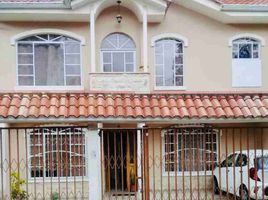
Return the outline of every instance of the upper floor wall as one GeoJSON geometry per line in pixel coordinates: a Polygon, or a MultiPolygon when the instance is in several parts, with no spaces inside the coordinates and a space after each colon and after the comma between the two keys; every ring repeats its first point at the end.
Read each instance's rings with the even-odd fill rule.
{"type": "MultiPolygon", "coordinates": [[[[225,24],[173,3],[162,22],[148,23],[146,33],[147,38],[144,37],[144,24],[136,13],[128,8],[121,8],[121,14],[123,17],[122,23],[118,24],[115,19],[117,12],[117,8],[113,6],[103,9],[95,19],[95,35],[92,41],[92,25],[88,22],[0,22],[0,56],[0,79],[1,91],[17,91],[37,89],[38,90],[84,90],[89,91],[93,89],[100,91],[108,87],[112,90],[123,91],[135,90],[137,92],[142,92],[165,91],[169,90],[176,91],[216,91],[220,92],[229,91],[268,91],[268,80],[264,77],[268,72],[268,49],[264,42],[268,40],[268,28],[264,25],[249,25],[251,24],[235,25],[225,24]],[[15,45],[11,43],[12,38],[17,35],[25,32],[31,33],[31,31],[41,29],[38,33],[48,33],[63,34],[71,37],[76,36],[85,42],[81,42],[81,86],[77,87],[70,86],[62,87],[18,87],[18,60],[16,42],[15,45]],[[240,35],[256,37],[257,40],[263,40],[259,48],[260,54],[260,67],[258,67],[260,81],[260,85],[247,87],[243,86],[236,87],[233,83],[233,67],[232,46],[229,45],[229,41],[235,36],[240,35]],[[112,33],[122,33],[131,38],[135,44],[134,70],[130,72],[119,73],[104,72],[103,67],[101,45],[104,39],[112,33]],[[156,42],[164,39],[175,39],[178,46],[181,41],[183,48],[181,53],[183,62],[178,61],[178,66],[183,64],[182,83],[182,87],[156,87],[157,76],[159,76],[157,69],[160,65],[161,61],[157,60],[156,55],[160,55],[161,52],[156,52],[156,42]],[[93,65],[92,58],[95,57],[95,64],[93,65]],[[93,40],[96,45],[91,45],[93,40]],[[148,66],[143,65],[148,62],[148,66]],[[145,45],[147,49],[145,53],[145,45]]],[[[168,58],[165,64],[161,65],[160,69],[165,71],[169,61],[174,58],[168,58]]],[[[162,51],[163,56],[168,56],[168,52],[162,51]]]]}

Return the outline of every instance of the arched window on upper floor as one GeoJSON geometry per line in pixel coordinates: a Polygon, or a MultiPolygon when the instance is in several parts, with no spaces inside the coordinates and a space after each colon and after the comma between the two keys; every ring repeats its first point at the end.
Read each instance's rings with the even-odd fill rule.
{"type": "Polygon", "coordinates": [[[81,86],[81,41],[67,36],[55,34],[38,34],[25,37],[16,41],[17,49],[17,65],[18,85],[21,86],[81,86]]]}
{"type": "Polygon", "coordinates": [[[165,39],[160,39],[156,41],[155,42],[155,79],[156,87],[158,88],[179,87],[183,87],[184,85],[184,63],[183,59],[184,49],[184,45],[182,40],[171,38],[163,38],[165,39]]]}
{"type": "Polygon", "coordinates": [[[232,43],[233,59],[259,59],[260,57],[260,43],[258,40],[251,38],[240,38],[239,39],[235,39],[232,43]]]}
{"type": "Polygon", "coordinates": [[[101,62],[102,68],[104,72],[133,72],[135,71],[136,59],[136,47],[134,41],[128,35],[121,33],[113,33],[104,38],[101,45],[101,62]]]}
{"type": "Polygon", "coordinates": [[[240,35],[242,36],[237,36],[232,39],[229,43],[232,48],[232,87],[260,87],[262,84],[262,79],[261,56],[261,47],[263,43],[263,39],[252,37],[254,36],[240,35]]]}

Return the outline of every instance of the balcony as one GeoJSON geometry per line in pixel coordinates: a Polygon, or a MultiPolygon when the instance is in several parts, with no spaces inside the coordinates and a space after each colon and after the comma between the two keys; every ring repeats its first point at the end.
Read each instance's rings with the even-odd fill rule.
{"type": "Polygon", "coordinates": [[[93,91],[98,91],[123,92],[134,92],[145,93],[149,93],[150,89],[150,78],[149,73],[107,73],[104,72],[100,73],[91,73],[90,76],[90,90],[93,91]]]}

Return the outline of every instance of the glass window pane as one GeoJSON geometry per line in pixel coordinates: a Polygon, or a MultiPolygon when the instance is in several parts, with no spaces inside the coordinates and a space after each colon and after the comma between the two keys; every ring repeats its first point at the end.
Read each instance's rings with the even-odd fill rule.
{"type": "Polygon", "coordinates": [[[18,84],[21,86],[30,86],[34,85],[33,78],[32,76],[19,76],[18,79],[18,84]]]}
{"type": "Polygon", "coordinates": [[[132,64],[126,64],[126,72],[134,72],[134,65],[132,64]]]}
{"type": "Polygon", "coordinates": [[[103,67],[104,72],[112,72],[112,65],[110,64],[104,64],[103,67]]]}
{"type": "Polygon", "coordinates": [[[109,52],[103,52],[103,63],[111,63],[111,53],[109,52]]]}
{"type": "Polygon", "coordinates": [[[183,64],[183,55],[181,54],[177,55],[175,57],[175,64],[183,64]]]}
{"type": "Polygon", "coordinates": [[[80,65],[66,65],[66,74],[69,75],[80,75],[81,71],[80,69],[80,65]]]}
{"type": "Polygon", "coordinates": [[[163,65],[156,65],[156,75],[162,75],[163,77],[163,65]]]}
{"type": "Polygon", "coordinates": [[[29,54],[24,55],[20,55],[22,54],[18,55],[18,64],[33,64],[33,55],[27,55],[29,54]]]}
{"type": "Polygon", "coordinates": [[[162,54],[156,54],[155,59],[156,64],[159,65],[163,65],[164,63],[164,58],[162,54]]]}
{"type": "Polygon", "coordinates": [[[32,53],[33,51],[32,44],[26,44],[20,43],[22,44],[18,44],[18,53],[32,53]]]}
{"type": "Polygon", "coordinates": [[[177,67],[176,65],[176,72],[175,70],[176,75],[183,75],[183,66],[182,65],[178,65],[177,67]]]}
{"type": "Polygon", "coordinates": [[[176,42],[175,51],[177,53],[183,53],[183,44],[180,42],[176,42]]]}
{"type": "Polygon", "coordinates": [[[169,43],[166,43],[164,46],[164,68],[165,82],[165,86],[174,86],[174,51],[173,44],[169,43]]]}
{"type": "Polygon", "coordinates": [[[233,53],[233,58],[238,58],[238,53],[239,52],[235,51],[233,53]]]}
{"type": "Polygon", "coordinates": [[[156,77],[156,86],[163,86],[164,85],[163,82],[163,77],[156,77]]]}
{"type": "Polygon", "coordinates": [[[259,58],[259,53],[257,52],[253,52],[253,58],[259,58]]]}
{"type": "Polygon", "coordinates": [[[157,42],[155,46],[155,52],[156,54],[161,53],[163,53],[163,46],[161,42],[157,42]]]}
{"type": "Polygon", "coordinates": [[[251,58],[252,56],[252,45],[250,44],[240,44],[239,47],[239,58],[251,58]]]}
{"type": "Polygon", "coordinates": [[[119,47],[122,48],[124,48],[125,44],[126,46],[128,42],[132,42],[128,40],[130,39],[127,35],[123,34],[118,34],[119,43],[119,47]]]}
{"type": "Polygon", "coordinates": [[[65,64],[80,64],[80,54],[76,54],[72,55],[73,54],[67,54],[65,57],[65,64]]]}
{"type": "Polygon", "coordinates": [[[127,63],[133,63],[134,61],[134,53],[132,52],[126,52],[125,54],[125,58],[127,63]]]}
{"type": "Polygon", "coordinates": [[[33,75],[33,65],[19,65],[18,67],[18,71],[19,75],[33,75]]]}
{"type": "Polygon", "coordinates": [[[63,62],[64,64],[63,58],[64,60],[63,51],[63,45],[59,44],[36,44],[35,47],[35,81],[36,85],[51,85],[55,86],[60,85],[64,85],[64,67],[63,62]]]}
{"type": "Polygon", "coordinates": [[[68,53],[80,53],[80,43],[65,43],[65,52],[68,53]]]}
{"type": "Polygon", "coordinates": [[[78,86],[81,85],[81,80],[80,76],[76,76],[68,77],[67,75],[66,80],[66,85],[78,86]]]}
{"type": "Polygon", "coordinates": [[[114,52],[113,55],[113,72],[124,72],[124,53],[120,52],[114,52]]]}

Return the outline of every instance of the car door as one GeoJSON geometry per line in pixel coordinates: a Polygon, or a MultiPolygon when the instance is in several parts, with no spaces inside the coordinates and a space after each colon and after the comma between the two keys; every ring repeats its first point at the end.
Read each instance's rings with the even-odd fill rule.
{"type": "Polygon", "coordinates": [[[230,188],[233,188],[233,181],[231,180],[232,178],[232,174],[233,170],[231,169],[235,166],[234,165],[236,154],[231,154],[221,163],[220,168],[221,166],[220,172],[221,170],[221,184],[218,185],[221,185],[222,190],[230,193],[230,188]]]}
{"type": "Polygon", "coordinates": [[[247,185],[248,168],[247,163],[248,163],[248,159],[247,155],[243,154],[238,154],[237,156],[234,171],[235,169],[235,176],[234,178],[235,182],[236,192],[238,195],[239,187],[243,184],[247,185]]]}

